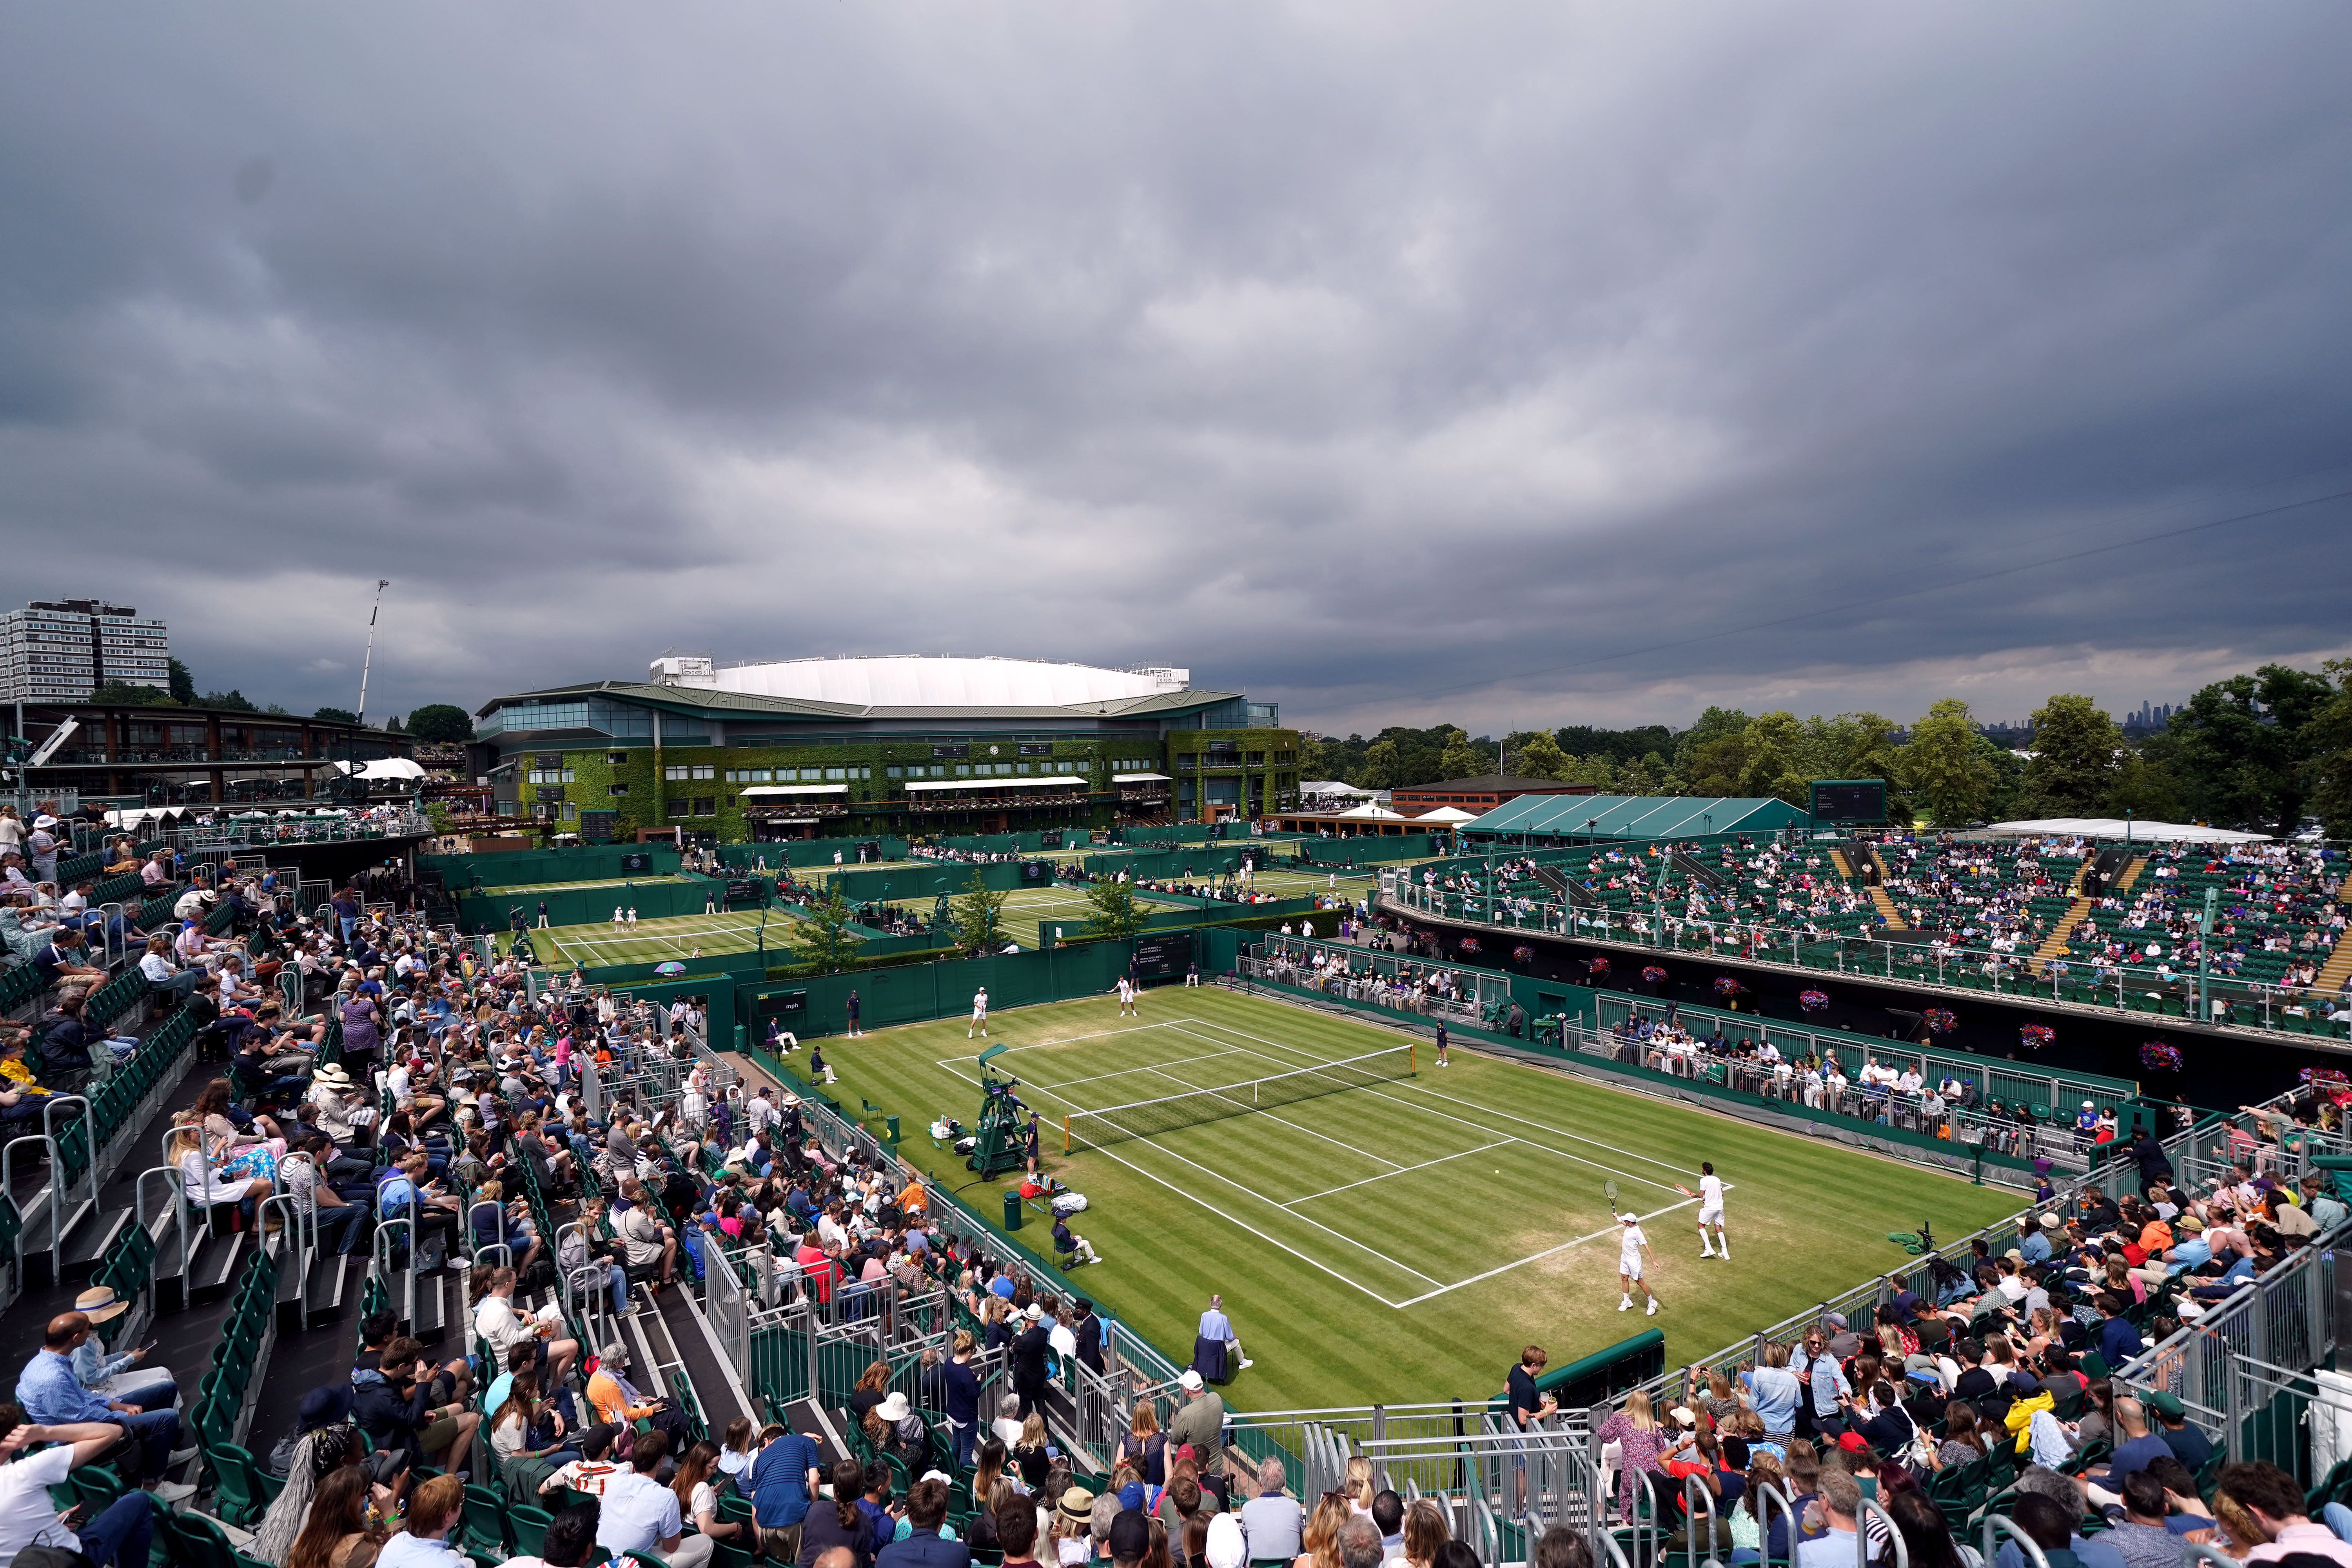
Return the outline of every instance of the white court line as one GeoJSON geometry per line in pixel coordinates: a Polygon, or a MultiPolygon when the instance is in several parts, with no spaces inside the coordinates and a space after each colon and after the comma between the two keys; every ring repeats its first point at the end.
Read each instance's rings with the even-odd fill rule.
{"type": "MultiPolygon", "coordinates": [[[[1101,1153],[1151,1181],[1207,1209],[1219,1218],[1297,1258],[1301,1261],[1359,1291],[1383,1306],[1395,1309],[1398,1304],[1338,1269],[1261,1231],[1226,1212],[1216,1207],[1202,1197],[1187,1190],[1101,1146],[1096,1146],[1094,1152],[1101,1153]]],[[[1430,1278],[1383,1257],[1382,1261],[1423,1279],[1430,1278]]],[[[977,1087],[979,1080],[958,1072],[954,1075],[977,1087]]],[[[1170,1152],[1162,1148],[1162,1153],[1170,1152]]],[[[1161,1146],[1153,1144],[1156,1149],[1161,1146]]]]}
{"type": "MultiPolygon", "coordinates": [[[[1610,1227],[1580,1237],[1399,1303],[1391,1303],[1399,1310],[1512,1270],[1529,1263],[1582,1245],[1622,1228],[1621,1221],[1610,1227]]],[[[1674,1212],[1697,1202],[1696,1197],[1639,1217],[1645,1220],[1674,1212]]]]}
{"type": "Polygon", "coordinates": [[[1286,1208],[1404,1173],[1427,1168],[1521,1142],[1515,1138],[1506,1138],[1494,1142],[1398,1169],[1287,1201],[1281,1205],[1286,1208]]]}
{"type": "MultiPolygon", "coordinates": [[[[1285,1203],[1274,1200],[1245,1186],[1224,1173],[1189,1158],[1154,1138],[1141,1137],[1136,1141],[1149,1144],[1165,1156],[1199,1170],[1249,1197],[1280,1210],[1349,1246],[1373,1255],[1391,1267],[1426,1281],[1436,1289],[1402,1302],[1391,1300],[1341,1271],[1270,1236],[1179,1185],[1101,1145],[1091,1145],[1095,1151],[1105,1154],[1122,1165],[1182,1195],[1262,1240],[1266,1241],[1320,1271],[1350,1286],[1385,1306],[1398,1310],[1515,1269],[1527,1264],[1588,1243],[1592,1240],[1615,1232],[1615,1226],[1583,1236],[1505,1264],[1451,1284],[1443,1284],[1432,1278],[1398,1261],[1370,1244],[1360,1241],[1343,1231],[1297,1213],[1290,1205],[1329,1194],[1317,1194],[1285,1203]]],[[[1181,1035],[1209,1039],[1213,1043],[1223,1044],[1184,1026],[1193,1025],[1207,1028],[1220,1028],[1234,1036],[1303,1055],[1301,1048],[1203,1018],[1184,1017],[1136,1026],[1030,1046],[1013,1047],[1010,1050],[1031,1050],[1073,1043],[1078,1040],[1136,1033],[1152,1029],[1171,1029],[1181,1035]]],[[[1628,1179],[1663,1187],[1670,1184],[1604,1165],[1586,1156],[1552,1147],[1520,1136],[1514,1135],[1500,1141],[1504,1143],[1517,1142],[1538,1151],[1600,1170],[1606,1170],[1628,1179]]],[[[1499,1131],[1431,1107],[1416,1105],[1411,1101],[1373,1089],[1367,1089],[1361,1091],[1370,1093],[1444,1121],[1451,1121],[1489,1134],[1499,1131]]],[[[1562,1134],[1576,1142],[1587,1143],[1616,1153],[1653,1163],[1664,1164],[1668,1163],[1636,1155],[1597,1140],[1571,1134],[1562,1134]]],[[[1391,1163],[1379,1156],[1328,1137],[1274,1117],[1276,1121],[1319,1137],[1367,1158],[1391,1163]]],[[[1248,1054],[1287,1068],[1303,1065],[1244,1048],[1230,1048],[1219,1054],[1248,1054]]],[[[962,1080],[977,1086],[978,1080],[960,1070],[959,1063],[965,1058],[941,1058],[933,1065],[945,1068],[962,1080]]],[[[1486,1112],[1523,1125],[1540,1127],[1544,1124],[1496,1111],[1486,1112]]],[[[1698,1200],[1694,1197],[1654,1213],[1663,1215],[1691,1205],[1698,1200]]],[[[1451,1096],[1434,1095],[1440,1098],[1480,1110],[1488,1110],[1473,1101],[1462,1100],[1451,1096]]],[[[1405,1168],[1400,1168],[1367,1180],[1379,1181],[1404,1172],[1405,1168]]],[[[1473,1150],[1444,1158],[1457,1159],[1480,1151],[1473,1150]]],[[[1130,1072],[1141,1070],[1161,1071],[1156,1068],[1127,1068],[1130,1072]]],[[[1038,1085],[1049,1094],[1051,1086],[1038,1085]]],[[[1486,1147],[1501,1146],[1497,1142],[1486,1147]]],[[[1161,1076],[1175,1077],[1163,1072],[1161,1076]]],[[[1670,1166],[1678,1171],[1680,1166],[1670,1166]]],[[[1074,1111],[1080,1108],[1071,1106],[1074,1111]]]]}
{"type": "MultiPolygon", "coordinates": [[[[1335,1137],[1250,1106],[1246,1112],[1325,1142],[1390,1167],[1390,1173],[1394,1173],[1405,1168],[1393,1162],[1335,1137]]],[[[1194,1089],[1194,1093],[1208,1093],[1223,1102],[1240,1107],[1244,1103],[1211,1089],[1194,1089]]],[[[1160,1067],[1140,1070],[1150,1070],[1181,1085],[1187,1081],[1160,1067]]],[[[1255,1055],[1258,1053],[1241,1053],[1255,1055]]]]}
{"type": "MultiPolygon", "coordinates": [[[[1568,1161],[1617,1176],[1671,1190],[1671,1184],[1610,1165],[1590,1156],[1554,1147],[1522,1136],[1519,1140],[1530,1147],[1568,1161]]],[[[1382,1099],[1438,1120],[1470,1128],[1489,1136],[1502,1130],[1429,1106],[1420,1105],[1393,1094],[1368,1086],[1353,1086],[1350,1091],[1382,1099]]],[[[1575,1141],[1591,1144],[1622,1156],[1638,1159],[1645,1158],[1593,1139],[1576,1138],[1575,1141]]],[[[1502,1120],[1533,1127],[1544,1127],[1545,1124],[1497,1111],[1489,1111],[1502,1120]]],[[[1311,1067],[1304,1067],[1262,1053],[1251,1053],[1270,1063],[1285,1067],[1297,1067],[1299,1070],[1312,1070],[1311,1067]]],[[[1243,1037],[1259,1039],[1262,1044],[1281,1046],[1281,1042],[1267,1040],[1235,1030],[1228,1030],[1243,1037]]],[[[1475,1110],[1486,1110],[1474,1102],[1455,1100],[1475,1110]]],[[[1194,1033],[1194,1037],[1213,1040],[1214,1037],[1194,1033]]],[[[1297,1049],[1285,1045],[1284,1049],[1297,1049]]]]}
{"type": "MultiPolygon", "coordinates": [[[[1159,1067],[1146,1065],[1125,1068],[1120,1070],[1049,1083],[1041,1079],[1023,1080],[1039,1088],[1049,1089],[1067,1089],[1081,1084],[1142,1072],[1162,1072],[1159,1067]]],[[[1238,1054],[1256,1054],[1239,1047],[1225,1051],[1207,1053],[1187,1059],[1204,1060],[1220,1056],[1238,1054]]]]}
{"type": "MultiPolygon", "coordinates": [[[[1225,1173],[1185,1156],[1148,1136],[1140,1136],[1136,1140],[1149,1143],[1171,1158],[1191,1166],[1232,1187],[1244,1195],[1276,1209],[1283,1208],[1281,1204],[1245,1185],[1225,1173]]],[[[1358,1239],[1345,1232],[1305,1215],[1292,1215],[1297,1220],[1331,1236],[1349,1246],[1370,1254],[1390,1266],[1433,1285],[1439,1285],[1440,1281],[1390,1257],[1380,1248],[1358,1239]]],[[[1074,1113],[1082,1110],[1086,1108],[1076,1106],[1066,1100],[1074,1113]]],[[[1106,1152],[1109,1152],[1100,1145],[1090,1145],[1106,1152]]],[[[1134,1168],[1129,1162],[1120,1159],[1120,1163],[1134,1168]]],[[[1353,1150],[1360,1154],[1364,1154],[1364,1151],[1353,1150]]],[[[1379,1156],[1365,1156],[1377,1160],[1379,1156]]],[[[1117,1123],[1112,1121],[1111,1126],[1117,1127],[1117,1123]]],[[[1112,1155],[1116,1159],[1120,1157],[1112,1155]]]]}

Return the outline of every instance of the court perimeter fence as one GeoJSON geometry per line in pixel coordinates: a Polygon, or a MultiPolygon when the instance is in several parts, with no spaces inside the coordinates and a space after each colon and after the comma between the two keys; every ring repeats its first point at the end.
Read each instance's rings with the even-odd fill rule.
{"type": "Polygon", "coordinates": [[[676,845],[648,844],[635,846],[592,846],[531,850],[488,850],[465,854],[421,855],[415,861],[420,873],[437,873],[452,889],[466,889],[478,874],[486,888],[672,874],[680,869],[681,855],[676,845]]]}
{"type": "Polygon", "coordinates": [[[509,892],[459,892],[457,900],[460,930],[488,933],[507,931],[519,910],[526,927],[535,927],[543,903],[550,927],[611,926],[614,910],[634,908],[642,921],[705,913],[706,905],[715,901],[719,909],[727,910],[726,882],[673,870],[667,873],[639,873],[663,879],[621,880],[600,887],[530,889],[509,892]]]}
{"type": "MultiPolygon", "coordinates": [[[[804,1121],[836,1157],[853,1152],[921,1172],[933,1224],[960,1243],[971,1245],[1000,1266],[1029,1275],[1040,1289],[1072,1299],[1093,1296],[1081,1283],[962,1202],[953,1189],[962,1169],[952,1148],[931,1142],[928,1155],[904,1144],[894,1146],[806,1091],[811,1088],[778,1058],[755,1047],[751,1058],[780,1083],[802,1094],[804,1121]]],[[[1098,1373],[1073,1358],[1062,1358],[1056,1384],[1062,1424],[1105,1468],[1139,1400],[1151,1400],[1164,1414],[1170,1412],[1181,1366],[1097,1301],[1097,1315],[1101,1323],[1106,1371],[1098,1373]]],[[[765,1373],[774,1386],[790,1387],[791,1379],[777,1370],[810,1354],[809,1345],[787,1335],[765,1361],[756,1341],[763,1323],[755,1311],[750,1320],[751,1373],[744,1386],[761,1392],[752,1379],[765,1373]]],[[[893,1353],[894,1379],[919,1376],[919,1353],[901,1359],[893,1353]]],[[[1002,1357],[982,1366],[984,1376],[1003,1373],[1002,1357]]],[[[839,1387],[842,1400],[856,1379],[855,1369],[839,1387]]]]}

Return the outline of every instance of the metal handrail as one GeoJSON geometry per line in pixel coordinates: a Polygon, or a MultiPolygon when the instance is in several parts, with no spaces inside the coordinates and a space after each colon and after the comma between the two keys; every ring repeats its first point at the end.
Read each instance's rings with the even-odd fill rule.
{"type": "MultiPolygon", "coordinates": [[[[2028,1568],[2049,1568],[2048,1558],[2040,1546],[2027,1535],[2007,1516],[1988,1512],[1983,1519],[1981,1536],[1983,1559],[1989,1566],[1997,1561],[2000,1535],[2006,1535],[2019,1546],[2028,1568]]],[[[2200,1550],[2184,1542],[2182,1545],[2184,1552],[2200,1550]]],[[[2217,1561],[2231,1564],[2231,1559],[2217,1556],[2217,1561]]]]}

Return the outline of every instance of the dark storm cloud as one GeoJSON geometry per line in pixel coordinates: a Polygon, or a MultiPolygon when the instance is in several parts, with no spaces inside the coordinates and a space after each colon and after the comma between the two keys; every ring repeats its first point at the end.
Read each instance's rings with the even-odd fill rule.
{"type": "Polygon", "coordinates": [[[583,677],[633,674],[669,645],[748,657],[849,650],[980,651],[1181,663],[1330,727],[1454,715],[1475,725],[1690,715],[1706,701],[1910,713],[1946,691],[2013,716],[2051,689],[2158,700],[2251,660],[2340,652],[2352,508],[2340,501],[2068,561],[2095,547],[2352,488],[2347,312],[2352,120],[2336,78],[2352,21],[2318,5],[2221,11],[1470,6],[1103,7],[779,5],[648,13],[424,5],[362,18],[284,8],[23,13],[0,64],[0,497],[13,595],[110,590],[166,616],[200,679],[303,706],[350,701],[368,587],[393,577],[371,706],[380,711],[583,677]],[[2045,559],[2057,564],[1920,595],[1908,590],[2045,559]]]}

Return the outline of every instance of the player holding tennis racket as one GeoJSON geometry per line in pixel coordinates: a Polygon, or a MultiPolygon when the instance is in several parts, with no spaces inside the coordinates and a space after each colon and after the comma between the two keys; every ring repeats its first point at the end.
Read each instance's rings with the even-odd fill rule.
{"type": "Polygon", "coordinates": [[[1643,1278],[1644,1261],[1655,1262],[1636,1215],[1616,1212],[1617,1184],[1612,1180],[1604,1183],[1604,1193],[1613,1215],[1621,1221],[1621,1311],[1632,1309],[1632,1290],[1641,1289],[1646,1300],[1645,1315],[1654,1315],[1660,1303],[1643,1278]]]}

